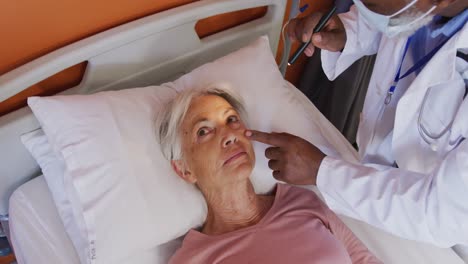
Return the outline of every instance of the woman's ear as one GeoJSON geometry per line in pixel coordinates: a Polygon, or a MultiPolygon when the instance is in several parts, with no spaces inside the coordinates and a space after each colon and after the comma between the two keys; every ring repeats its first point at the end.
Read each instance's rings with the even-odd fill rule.
{"type": "Polygon", "coordinates": [[[185,163],[183,160],[171,160],[171,164],[173,169],[181,178],[187,182],[192,183],[192,184],[196,183],[196,179],[193,174],[189,171],[185,163]]]}

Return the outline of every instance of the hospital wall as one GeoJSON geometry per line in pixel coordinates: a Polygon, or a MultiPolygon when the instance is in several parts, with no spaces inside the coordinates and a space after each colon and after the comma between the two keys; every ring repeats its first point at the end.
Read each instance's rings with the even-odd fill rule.
{"type": "MultiPolygon", "coordinates": [[[[172,8],[193,2],[194,0],[69,0],[16,0],[16,1],[0,1],[0,65],[0,75],[57,49],[95,34],[134,20],[172,8]]],[[[86,63],[81,63],[63,71],[35,85],[7,100],[0,103],[0,116],[24,106],[28,96],[39,95],[51,95],[79,84],[86,68],[86,63]]],[[[200,37],[204,37],[222,30],[263,16],[267,11],[266,7],[245,10],[208,18],[200,21],[196,26],[196,30],[200,37]]],[[[296,84],[299,79],[305,60],[303,56],[294,66],[288,69],[287,79],[296,84]]],[[[302,0],[301,5],[308,3],[310,7],[303,15],[325,8],[330,4],[329,0],[306,1],[302,0]]],[[[282,43],[280,43],[277,56],[279,59],[282,49],[282,43]]],[[[292,1],[288,0],[287,15],[292,1]]]]}

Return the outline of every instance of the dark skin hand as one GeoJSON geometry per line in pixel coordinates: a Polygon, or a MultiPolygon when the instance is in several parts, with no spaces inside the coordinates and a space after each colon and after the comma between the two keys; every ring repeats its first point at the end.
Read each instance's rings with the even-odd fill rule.
{"type": "MultiPolygon", "coordinates": [[[[347,39],[346,31],[342,22],[336,14],[328,21],[321,32],[313,34],[313,30],[323,15],[321,12],[315,12],[305,17],[292,19],[289,23],[286,29],[287,34],[292,41],[306,42],[312,40],[304,52],[306,56],[312,56],[316,48],[318,48],[334,52],[343,50],[345,46],[347,39]]],[[[434,5],[438,6],[433,12],[433,14],[448,17],[452,17],[459,14],[468,7],[468,0],[420,0],[414,5],[420,10],[424,12],[428,10],[434,5]]],[[[383,15],[391,15],[405,7],[409,2],[406,0],[361,0],[370,10],[383,15]]]]}
{"type": "Polygon", "coordinates": [[[316,185],[316,180],[319,168],[322,161],[326,155],[313,145],[307,141],[299,137],[286,133],[267,133],[253,130],[249,130],[244,134],[252,140],[267,144],[273,146],[266,149],[265,155],[269,160],[268,165],[273,171],[273,177],[278,180],[283,181],[287,183],[299,185],[316,185]]]}
{"type": "Polygon", "coordinates": [[[304,53],[309,57],[313,55],[315,47],[331,51],[339,51],[344,48],[346,41],[346,33],[343,24],[337,15],[334,15],[326,24],[324,28],[321,32],[313,34],[313,29],[318,23],[323,14],[319,12],[317,12],[306,17],[294,19],[290,21],[286,29],[289,37],[292,41],[306,42],[312,39],[312,41],[306,49],[304,53]]]}

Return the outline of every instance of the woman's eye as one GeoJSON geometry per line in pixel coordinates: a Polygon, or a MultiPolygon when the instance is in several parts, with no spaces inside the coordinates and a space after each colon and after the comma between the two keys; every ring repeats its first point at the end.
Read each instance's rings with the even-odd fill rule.
{"type": "Polygon", "coordinates": [[[209,133],[210,132],[208,128],[202,127],[204,128],[200,128],[197,132],[197,136],[202,137],[209,133]]]}
{"type": "Polygon", "coordinates": [[[234,116],[229,116],[227,120],[229,124],[230,123],[239,121],[238,117],[233,115],[234,116]]]}

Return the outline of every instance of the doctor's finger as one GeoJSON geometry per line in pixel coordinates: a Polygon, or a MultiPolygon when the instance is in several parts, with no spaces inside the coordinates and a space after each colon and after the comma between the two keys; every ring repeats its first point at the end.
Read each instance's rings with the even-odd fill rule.
{"type": "Polygon", "coordinates": [[[279,160],[281,156],[281,149],[278,147],[270,147],[265,150],[265,157],[269,159],[275,160],[279,160]]]}
{"type": "Polygon", "coordinates": [[[306,42],[310,40],[312,36],[314,28],[318,23],[322,15],[321,13],[314,13],[305,18],[305,19],[303,22],[303,30],[301,38],[302,42],[306,42]]]}
{"type": "Polygon", "coordinates": [[[274,171],[279,171],[281,167],[280,161],[276,160],[269,160],[268,165],[269,168],[274,171]]]}
{"type": "Polygon", "coordinates": [[[314,44],[312,43],[310,43],[304,51],[304,54],[309,57],[310,57],[314,54],[315,48],[314,44]]]}
{"type": "MultiPolygon", "coordinates": [[[[287,35],[291,41],[299,41],[300,39],[300,35],[296,35],[296,31],[300,25],[298,24],[301,24],[299,19],[296,18],[289,21],[288,25],[287,25],[285,30],[287,35]],[[299,36],[299,38],[297,37],[299,36]]],[[[302,33],[302,30],[301,31],[302,33]]]]}
{"type": "Polygon", "coordinates": [[[281,181],[283,181],[283,176],[281,172],[282,171],[275,170],[277,171],[273,171],[272,174],[275,179],[281,181]]]}
{"type": "Polygon", "coordinates": [[[317,33],[312,36],[312,42],[314,46],[323,49],[335,52],[338,51],[342,50],[346,41],[345,33],[338,30],[333,30],[335,31],[325,32],[321,32],[317,33]]]}
{"type": "Polygon", "coordinates": [[[337,15],[333,15],[331,19],[329,20],[325,26],[323,31],[331,31],[336,29],[340,29],[342,28],[342,24],[341,21],[337,15]]]}
{"type": "Polygon", "coordinates": [[[253,140],[270,145],[282,147],[284,145],[283,138],[284,137],[280,134],[272,133],[267,133],[259,131],[253,130],[249,130],[244,134],[248,137],[252,140],[253,140]]]}

